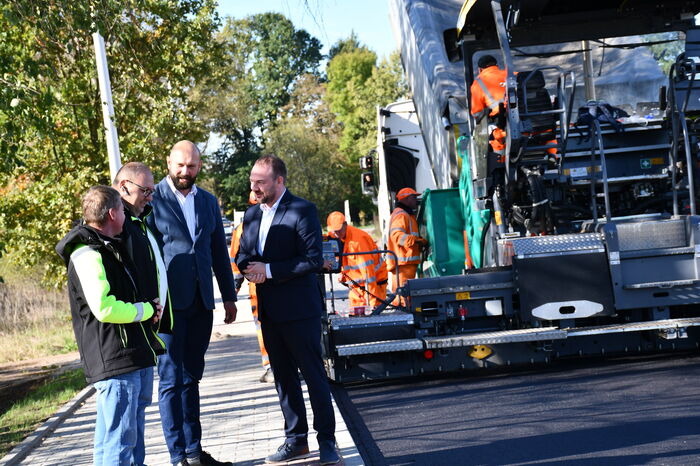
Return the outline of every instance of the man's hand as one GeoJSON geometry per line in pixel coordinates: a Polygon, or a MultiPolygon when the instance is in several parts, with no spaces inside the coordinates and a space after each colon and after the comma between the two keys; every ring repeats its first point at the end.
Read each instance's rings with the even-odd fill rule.
{"type": "Polygon", "coordinates": [[[266,279],[266,264],[262,262],[250,262],[247,268],[243,271],[247,280],[251,282],[256,284],[263,283],[266,279]]]}
{"type": "Polygon", "coordinates": [[[236,305],[234,301],[226,301],[223,302],[225,313],[224,323],[229,324],[235,321],[237,314],[237,309],[236,305]]]}
{"type": "Polygon", "coordinates": [[[153,323],[156,323],[161,319],[163,311],[163,307],[162,306],[159,302],[159,298],[154,298],[151,303],[154,307],[154,313],[151,319],[153,323]]]}
{"type": "Polygon", "coordinates": [[[262,283],[266,281],[266,277],[265,274],[246,274],[246,279],[251,283],[258,284],[262,283]]]}

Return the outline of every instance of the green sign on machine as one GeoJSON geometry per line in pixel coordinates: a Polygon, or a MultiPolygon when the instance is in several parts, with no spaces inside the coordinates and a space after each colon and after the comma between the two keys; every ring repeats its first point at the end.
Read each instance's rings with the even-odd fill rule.
{"type": "Polygon", "coordinates": [[[645,159],[640,159],[640,165],[641,169],[650,169],[652,166],[652,160],[649,158],[643,158],[645,159]]]}

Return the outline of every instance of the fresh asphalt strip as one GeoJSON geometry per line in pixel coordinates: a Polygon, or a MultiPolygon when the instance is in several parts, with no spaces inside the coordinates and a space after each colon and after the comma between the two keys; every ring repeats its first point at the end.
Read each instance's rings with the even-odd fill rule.
{"type": "Polygon", "coordinates": [[[435,379],[409,379],[333,388],[334,396],[366,465],[499,465],[522,464],[627,465],[649,464],[678,465],[696,464],[700,453],[700,356],[696,353],[560,362],[549,366],[511,372],[462,374],[454,377],[435,379]]]}

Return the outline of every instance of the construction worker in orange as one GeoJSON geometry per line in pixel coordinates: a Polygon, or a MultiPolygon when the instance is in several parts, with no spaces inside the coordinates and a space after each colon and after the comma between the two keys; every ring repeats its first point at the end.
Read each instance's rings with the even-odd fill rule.
{"type": "MultiPolygon", "coordinates": [[[[487,116],[491,120],[495,121],[500,109],[500,104],[504,102],[507,72],[498,68],[496,59],[490,55],[480,57],[477,64],[479,73],[470,87],[471,95],[471,112],[478,121],[487,116]]],[[[493,152],[504,155],[506,131],[503,124],[489,124],[489,142],[493,152]]]]}
{"type": "Polygon", "coordinates": [[[329,236],[339,239],[343,243],[342,253],[376,252],[369,254],[343,256],[341,272],[339,281],[348,285],[350,289],[349,298],[350,309],[364,308],[369,309],[377,306],[386,299],[387,275],[387,269],[386,264],[375,242],[367,232],[358,228],[348,225],[344,214],[335,210],[327,216],[327,227],[329,236]]]}
{"type": "MultiPolygon", "coordinates": [[[[490,55],[482,55],[478,61],[478,75],[470,86],[471,96],[471,113],[479,123],[484,116],[488,118],[489,143],[493,152],[498,154],[500,163],[504,161],[505,146],[507,133],[505,129],[505,107],[501,110],[501,104],[505,104],[505,95],[507,74],[505,70],[499,68],[496,59],[490,55]]],[[[557,147],[550,147],[545,150],[549,155],[556,155],[557,147]]],[[[551,146],[558,144],[552,133],[552,138],[544,143],[551,146]]]]}
{"type": "MultiPolygon", "coordinates": [[[[274,382],[274,377],[270,365],[268,354],[263,341],[261,326],[258,320],[258,310],[256,290],[256,284],[248,282],[251,308],[257,331],[257,337],[262,357],[262,364],[265,371],[259,380],[263,383],[270,383],[274,382]]],[[[240,288],[244,280],[244,276],[238,268],[235,262],[236,255],[237,255],[243,230],[243,221],[235,229],[232,236],[230,251],[230,259],[237,293],[240,288]]],[[[249,205],[257,204],[257,199],[252,191],[249,196],[249,205]]]]}
{"type": "MultiPolygon", "coordinates": [[[[396,292],[397,288],[404,285],[407,280],[415,278],[418,265],[421,260],[421,250],[428,245],[428,241],[420,236],[415,213],[418,202],[418,192],[411,188],[407,187],[398,191],[396,195],[396,206],[391,214],[388,239],[388,249],[394,252],[398,259],[398,274],[395,260],[391,254],[387,254],[387,263],[390,276],[390,286],[392,291],[396,292]]],[[[393,303],[397,304],[404,301],[396,299],[393,303]]]]}

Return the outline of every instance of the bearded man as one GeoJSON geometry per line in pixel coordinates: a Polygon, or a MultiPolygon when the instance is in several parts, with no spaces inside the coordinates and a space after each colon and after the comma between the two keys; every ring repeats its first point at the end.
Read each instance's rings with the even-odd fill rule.
{"type": "Polygon", "coordinates": [[[218,201],[212,194],[194,184],[202,165],[200,151],[191,141],[180,141],[174,145],[167,160],[169,174],[156,186],[152,201],[153,213],[147,220],[149,226],[159,238],[163,248],[174,320],[172,334],[160,334],[167,346],[167,353],[159,357],[159,406],[162,426],[172,463],[179,465],[211,465],[232,464],[219,462],[202,450],[201,437],[199,382],[204,372],[204,357],[212,333],[214,301],[212,270],[214,271],[225,309],[225,323],[232,323],[236,317],[236,293],[218,201]]]}

